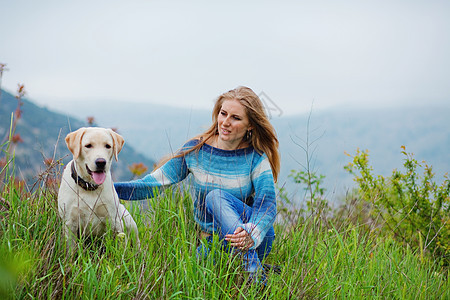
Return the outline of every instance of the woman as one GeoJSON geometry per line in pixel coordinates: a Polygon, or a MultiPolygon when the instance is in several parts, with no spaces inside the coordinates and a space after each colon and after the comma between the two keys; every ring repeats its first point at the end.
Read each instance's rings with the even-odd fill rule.
{"type": "MultiPolygon", "coordinates": [[[[261,260],[270,253],[275,234],[273,228],[276,212],[276,199],[274,183],[277,179],[280,167],[280,159],[276,134],[266,115],[260,99],[249,87],[238,87],[219,96],[215,104],[212,114],[213,123],[207,131],[186,143],[177,154],[150,174],[141,179],[129,182],[115,183],[119,198],[126,200],[139,200],[153,197],[155,189],[165,187],[182,181],[189,174],[193,175],[193,189],[195,193],[194,216],[207,240],[211,242],[211,234],[218,234],[222,241],[245,254],[244,269],[253,274],[262,270],[261,260]]],[[[200,245],[198,254],[208,254],[200,245]]]]}

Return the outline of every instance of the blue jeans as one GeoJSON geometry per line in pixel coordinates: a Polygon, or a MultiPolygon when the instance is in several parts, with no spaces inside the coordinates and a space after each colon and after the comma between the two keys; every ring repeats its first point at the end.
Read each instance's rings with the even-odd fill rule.
{"type": "MultiPolygon", "coordinates": [[[[206,220],[213,221],[215,234],[218,234],[222,241],[227,234],[233,234],[235,230],[239,227],[245,228],[244,224],[250,221],[253,210],[253,208],[249,206],[228,192],[219,189],[215,189],[208,193],[205,199],[204,208],[202,211],[206,220]]],[[[275,235],[274,230],[272,226],[260,244],[256,249],[248,250],[246,254],[250,263],[244,268],[248,271],[253,272],[257,269],[261,269],[261,261],[270,253],[275,235]]]]}

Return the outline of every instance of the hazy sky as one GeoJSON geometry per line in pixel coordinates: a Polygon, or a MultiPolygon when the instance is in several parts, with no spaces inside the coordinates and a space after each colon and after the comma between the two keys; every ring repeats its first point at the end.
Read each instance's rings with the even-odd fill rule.
{"type": "Polygon", "coordinates": [[[7,63],[9,71],[3,74],[2,87],[14,92],[18,83],[24,83],[30,99],[49,106],[84,99],[142,101],[198,108],[211,108],[214,97],[239,85],[247,85],[259,93],[263,91],[286,113],[302,112],[310,109],[313,100],[315,108],[360,106],[369,107],[404,105],[450,103],[450,1],[379,0],[375,1],[222,1],[68,0],[0,0],[0,63],[7,63]]]}

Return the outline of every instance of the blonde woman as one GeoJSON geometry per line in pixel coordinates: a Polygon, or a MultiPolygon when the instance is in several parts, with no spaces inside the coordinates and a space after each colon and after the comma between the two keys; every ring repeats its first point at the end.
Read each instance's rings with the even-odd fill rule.
{"type": "MultiPolygon", "coordinates": [[[[209,242],[213,241],[211,234],[217,234],[224,243],[244,254],[243,268],[254,278],[260,278],[262,269],[261,261],[270,253],[275,235],[273,225],[276,214],[276,198],[274,185],[280,169],[280,159],[276,134],[265,113],[263,105],[258,96],[248,87],[239,87],[218,96],[212,114],[212,125],[207,131],[187,142],[177,154],[168,160],[163,165],[141,179],[128,182],[115,183],[115,187],[120,198],[126,200],[139,200],[153,197],[156,189],[166,187],[184,180],[191,173],[193,177],[192,187],[195,194],[194,217],[209,242]]],[[[208,255],[208,248],[201,246],[197,250],[198,255],[202,257],[208,255]]]]}

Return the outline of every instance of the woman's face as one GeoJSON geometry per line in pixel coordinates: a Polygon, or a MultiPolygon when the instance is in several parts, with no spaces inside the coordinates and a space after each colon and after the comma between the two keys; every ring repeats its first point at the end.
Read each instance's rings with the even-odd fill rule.
{"type": "Polygon", "coordinates": [[[233,150],[238,148],[247,131],[253,128],[249,124],[248,117],[246,113],[245,108],[238,100],[225,100],[222,104],[221,110],[219,111],[218,120],[218,128],[219,134],[217,142],[217,147],[224,150],[233,150]]]}

